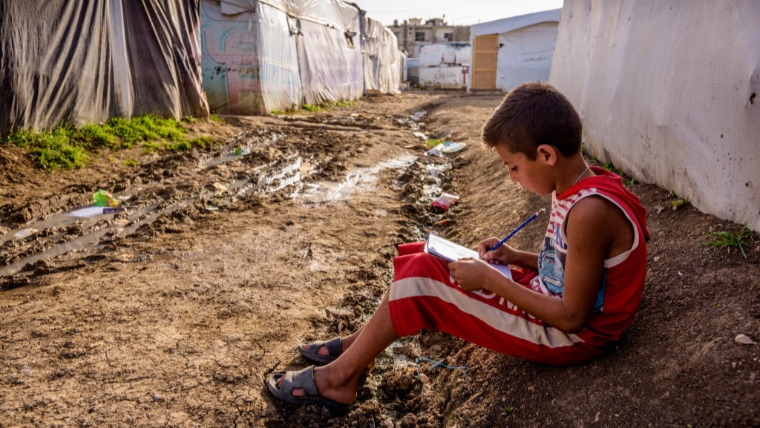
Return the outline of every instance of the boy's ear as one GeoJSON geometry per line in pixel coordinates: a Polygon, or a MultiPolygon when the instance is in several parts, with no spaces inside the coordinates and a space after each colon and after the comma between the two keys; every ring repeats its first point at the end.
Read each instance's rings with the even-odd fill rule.
{"type": "Polygon", "coordinates": [[[537,159],[546,164],[550,166],[556,165],[558,159],[559,153],[556,147],[546,144],[542,144],[537,147],[537,159]]]}

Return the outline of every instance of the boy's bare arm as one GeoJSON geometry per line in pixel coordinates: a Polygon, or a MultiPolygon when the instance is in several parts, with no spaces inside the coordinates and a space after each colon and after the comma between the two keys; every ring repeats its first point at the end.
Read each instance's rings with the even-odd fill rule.
{"type": "Polygon", "coordinates": [[[568,244],[563,299],[556,298],[541,294],[520,285],[508,279],[482,261],[473,259],[453,263],[449,265],[458,283],[465,289],[476,289],[483,288],[498,294],[534,316],[555,327],[567,332],[577,331],[583,328],[592,308],[601,280],[605,259],[610,257],[610,249],[630,248],[633,242],[630,224],[615,206],[603,199],[592,197],[578,202],[572,209],[567,221],[567,238],[568,244]]]}

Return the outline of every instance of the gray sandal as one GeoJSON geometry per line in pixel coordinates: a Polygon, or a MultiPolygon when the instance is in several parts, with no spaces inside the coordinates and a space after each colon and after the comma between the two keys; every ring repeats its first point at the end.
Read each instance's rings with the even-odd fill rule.
{"type": "Polygon", "coordinates": [[[308,347],[303,347],[300,343],[297,347],[297,350],[307,359],[316,363],[327,364],[336,360],[342,354],[341,340],[340,336],[326,341],[314,341],[310,343],[308,347]],[[323,355],[318,353],[319,349],[323,346],[327,348],[329,355],[323,355]]]}
{"type": "Polygon", "coordinates": [[[314,366],[310,366],[300,371],[289,371],[283,374],[270,374],[267,379],[267,384],[270,391],[276,398],[288,403],[300,405],[316,405],[324,407],[334,414],[344,413],[349,410],[350,405],[334,401],[320,396],[315,383],[313,375],[314,366]],[[296,396],[292,395],[293,389],[302,388],[306,396],[296,396]],[[284,377],[282,385],[278,386],[278,382],[284,377]]]}

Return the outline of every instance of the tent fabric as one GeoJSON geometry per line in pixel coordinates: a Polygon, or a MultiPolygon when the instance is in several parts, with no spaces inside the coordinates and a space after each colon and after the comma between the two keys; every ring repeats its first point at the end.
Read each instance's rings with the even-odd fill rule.
{"type": "Polygon", "coordinates": [[[549,80],[555,43],[558,30],[557,22],[544,22],[504,33],[499,34],[499,42],[502,47],[498,50],[497,64],[496,88],[507,91],[527,81],[541,81],[545,82],[549,80]]]}
{"type": "Polygon", "coordinates": [[[398,50],[396,36],[386,27],[381,23],[369,17],[362,13],[362,45],[364,81],[364,92],[369,93],[398,93],[401,80],[402,64],[405,59],[405,54],[398,50]]]}
{"type": "Polygon", "coordinates": [[[201,4],[202,58],[203,83],[212,111],[221,113],[244,114],[263,114],[268,111],[280,110],[301,106],[302,91],[295,37],[295,26],[283,12],[267,4],[251,1],[236,0],[236,3],[204,0],[201,4]]]}
{"type": "Polygon", "coordinates": [[[470,26],[470,33],[471,39],[475,37],[483,35],[505,33],[533,25],[545,22],[559,22],[562,11],[562,9],[553,9],[519,16],[506,18],[498,20],[477,24],[470,26]]]}
{"type": "Polygon", "coordinates": [[[262,114],[268,111],[285,109],[301,105],[357,99],[365,92],[398,93],[402,70],[396,38],[391,31],[372,19],[354,5],[336,0],[201,0],[203,61],[203,83],[213,111],[243,114],[262,114]]]}
{"type": "MultiPolygon", "coordinates": [[[[350,20],[350,25],[340,29],[320,24],[310,20],[299,19],[299,36],[296,41],[304,102],[311,105],[342,100],[356,100],[362,95],[364,86],[363,63],[359,34],[360,30],[359,10],[353,7],[354,15],[350,20]]],[[[330,1],[349,17],[349,6],[344,7],[330,1]]],[[[313,3],[309,0],[304,3],[313,3]]]]}
{"type": "Polygon", "coordinates": [[[590,153],[606,162],[610,161],[636,178],[674,191],[704,212],[760,230],[760,147],[757,143],[760,132],[760,43],[760,2],[745,0],[730,2],[705,2],[645,0],[635,1],[566,0],[562,13],[550,81],[574,103],[584,121],[584,141],[590,153]]]}
{"type": "Polygon", "coordinates": [[[491,34],[498,34],[499,47],[496,60],[496,71],[495,88],[506,92],[518,85],[530,81],[548,81],[550,74],[558,26],[562,9],[556,9],[531,14],[507,18],[470,26],[470,43],[474,46],[475,37],[491,34]]]}
{"type": "Polygon", "coordinates": [[[198,0],[157,0],[138,2],[118,0],[32,0],[24,2],[0,1],[0,101],[5,106],[0,112],[0,135],[14,128],[51,129],[65,119],[77,124],[102,122],[113,116],[127,117],[148,113],[179,118],[186,115],[207,116],[208,110],[201,84],[198,0]]]}

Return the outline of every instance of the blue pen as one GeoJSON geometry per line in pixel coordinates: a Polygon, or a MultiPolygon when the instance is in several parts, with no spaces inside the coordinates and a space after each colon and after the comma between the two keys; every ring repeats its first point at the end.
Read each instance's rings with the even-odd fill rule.
{"type": "Polygon", "coordinates": [[[499,242],[493,247],[486,251],[492,251],[497,249],[525,226],[532,221],[546,209],[542,208],[534,214],[503,239],[499,242]]]}

